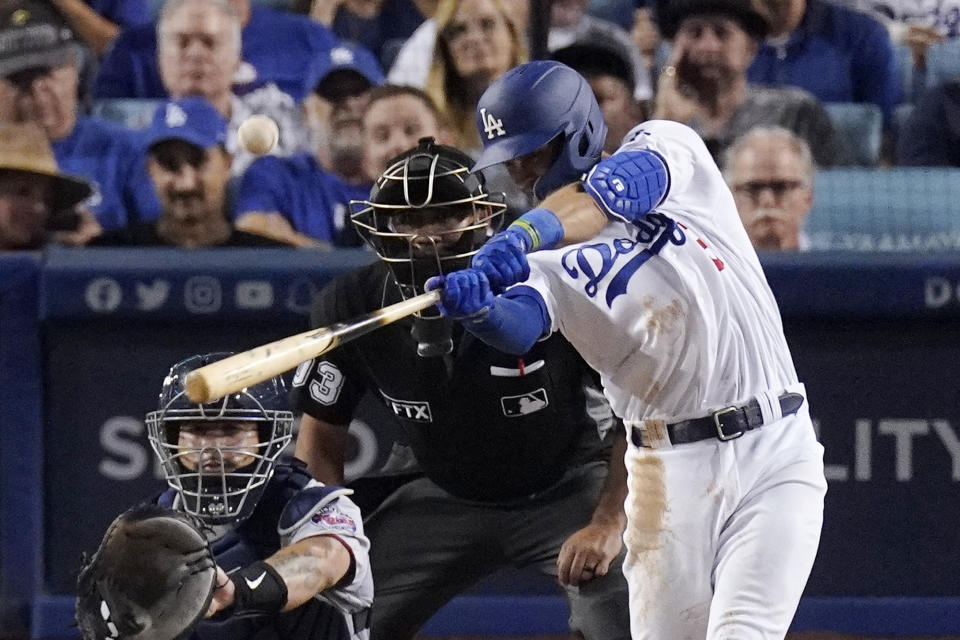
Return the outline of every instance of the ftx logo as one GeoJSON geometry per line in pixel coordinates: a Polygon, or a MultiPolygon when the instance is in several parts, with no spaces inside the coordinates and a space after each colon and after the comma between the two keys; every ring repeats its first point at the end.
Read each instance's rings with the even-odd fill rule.
{"type": "Polygon", "coordinates": [[[402,419],[427,423],[432,423],[432,416],[429,402],[423,401],[414,401],[394,399],[381,392],[387,405],[393,412],[398,417],[402,419]]]}

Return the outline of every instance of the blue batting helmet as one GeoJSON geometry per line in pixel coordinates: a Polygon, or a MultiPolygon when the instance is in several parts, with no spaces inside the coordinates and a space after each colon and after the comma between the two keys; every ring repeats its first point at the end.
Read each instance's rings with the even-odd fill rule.
{"type": "Polygon", "coordinates": [[[587,81],[573,69],[559,62],[538,60],[527,63],[510,70],[489,86],[480,98],[477,109],[477,125],[484,148],[472,170],[478,170],[528,154],[558,137],[562,137],[562,147],[560,153],[534,187],[535,195],[542,200],[549,192],[577,179],[600,160],[607,130],[601,110],[587,81]]]}

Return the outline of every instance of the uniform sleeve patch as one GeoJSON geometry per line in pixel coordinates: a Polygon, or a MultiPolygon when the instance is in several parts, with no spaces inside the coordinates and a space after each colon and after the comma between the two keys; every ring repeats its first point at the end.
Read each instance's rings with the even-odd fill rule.
{"type": "Polygon", "coordinates": [[[353,518],[341,511],[338,504],[334,502],[321,507],[311,518],[311,522],[322,527],[354,534],[358,528],[353,518]]]}
{"type": "Polygon", "coordinates": [[[286,504],[281,515],[278,526],[278,532],[282,535],[287,535],[302,526],[327,506],[336,506],[336,501],[339,497],[353,494],[352,490],[337,486],[313,486],[300,491],[286,504]]]}

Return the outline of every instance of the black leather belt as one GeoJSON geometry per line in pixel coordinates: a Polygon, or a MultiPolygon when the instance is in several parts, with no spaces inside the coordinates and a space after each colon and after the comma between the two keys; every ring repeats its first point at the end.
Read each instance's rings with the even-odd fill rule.
{"type": "MultiPolygon", "coordinates": [[[[755,398],[743,405],[726,407],[713,412],[707,416],[665,425],[671,443],[675,445],[689,443],[712,438],[726,441],[738,438],[748,431],[761,427],[764,423],[759,403],[755,398]]],[[[804,395],[797,393],[785,393],[778,398],[783,417],[797,412],[804,402],[804,395]]],[[[644,447],[642,431],[635,426],[631,430],[631,440],[638,447],[644,447]]]]}
{"type": "Polygon", "coordinates": [[[356,635],[370,627],[370,606],[358,611],[351,613],[353,628],[353,634],[356,635]]]}

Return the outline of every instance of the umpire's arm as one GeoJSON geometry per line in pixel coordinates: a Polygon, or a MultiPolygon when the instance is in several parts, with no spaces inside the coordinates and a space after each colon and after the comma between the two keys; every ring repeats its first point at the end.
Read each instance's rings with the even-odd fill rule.
{"type": "Polygon", "coordinates": [[[344,464],[349,425],[338,425],[314,417],[305,412],[302,416],[296,441],[295,456],[306,463],[312,475],[318,480],[327,485],[342,485],[344,481],[344,464]]]}
{"type": "Polygon", "coordinates": [[[571,535],[564,543],[557,558],[558,578],[561,584],[577,586],[597,576],[606,575],[612,562],[619,553],[622,545],[622,535],[626,525],[624,506],[627,495],[627,474],[624,459],[626,448],[625,428],[618,419],[611,451],[609,469],[605,484],[589,524],[571,535]]]}

